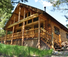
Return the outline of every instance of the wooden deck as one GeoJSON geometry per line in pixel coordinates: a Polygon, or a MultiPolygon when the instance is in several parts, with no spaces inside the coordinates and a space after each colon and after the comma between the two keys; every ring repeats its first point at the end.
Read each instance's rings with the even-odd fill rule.
{"type": "MultiPolygon", "coordinates": [[[[17,32],[13,34],[9,34],[3,37],[0,37],[0,39],[1,43],[5,41],[6,40],[7,41],[11,41],[13,37],[13,41],[15,39],[22,39],[22,32],[17,32]],[[13,36],[12,37],[12,35],[13,35],[13,36]]],[[[52,35],[47,32],[47,31],[42,28],[39,30],[41,31],[40,34],[41,39],[45,41],[45,42],[51,46],[52,44],[52,35]]],[[[29,38],[38,38],[38,28],[34,28],[36,29],[25,30],[24,34],[24,38],[28,39],[29,38]]],[[[59,40],[58,42],[59,39],[58,37],[55,42],[55,37],[53,42],[58,44],[59,44],[59,40]],[[57,42],[56,42],[56,41],[57,41],[57,42]]]]}

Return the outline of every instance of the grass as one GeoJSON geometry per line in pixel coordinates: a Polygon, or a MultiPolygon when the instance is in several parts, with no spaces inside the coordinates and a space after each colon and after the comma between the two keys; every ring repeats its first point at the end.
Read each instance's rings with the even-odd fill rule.
{"type": "Polygon", "coordinates": [[[10,57],[14,55],[18,57],[23,56],[25,57],[30,56],[36,55],[42,57],[42,56],[51,55],[53,50],[52,49],[48,50],[42,50],[35,48],[23,46],[14,45],[10,45],[0,44],[0,52],[1,54],[10,56],[10,57]]]}

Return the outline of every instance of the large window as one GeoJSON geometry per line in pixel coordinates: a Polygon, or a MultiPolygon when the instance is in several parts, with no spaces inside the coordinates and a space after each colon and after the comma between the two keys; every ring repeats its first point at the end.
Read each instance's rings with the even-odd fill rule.
{"type": "Polygon", "coordinates": [[[30,12],[28,12],[28,16],[30,16],[30,12]]]}
{"type": "Polygon", "coordinates": [[[55,27],[54,26],[54,30],[55,34],[59,35],[60,33],[59,28],[55,27]]]}
{"type": "Polygon", "coordinates": [[[17,32],[21,32],[21,29],[20,29],[18,30],[17,31],[17,32]]]}
{"type": "Polygon", "coordinates": [[[28,20],[28,24],[31,23],[32,23],[32,19],[30,20],[28,20]]]}
{"type": "Polygon", "coordinates": [[[25,14],[25,18],[29,16],[30,16],[30,12],[28,12],[25,14]]]}
{"type": "Polygon", "coordinates": [[[68,33],[66,33],[66,37],[68,40],[68,33]]]}
{"type": "Polygon", "coordinates": [[[19,27],[22,26],[22,22],[21,24],[20,22],[19,27]]]}
{"type": "Polygon", "coordinates": [[[27,16],[27,12],[25,15],[25,19],[27,16]]]}
{"type": "Polygon", "coordinates": [[[33,22],[38,21],[38,17],[37,17],[33,19],[33,22]]]}

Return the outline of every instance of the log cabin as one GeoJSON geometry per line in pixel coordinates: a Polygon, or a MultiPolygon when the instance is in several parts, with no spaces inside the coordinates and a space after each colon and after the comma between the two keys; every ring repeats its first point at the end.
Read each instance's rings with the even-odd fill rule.
{"type": "Polygon", "coordinates": [[[68,41],[68,29],[54,18],[51,16],[45,11],[31,6],[25,4],[19,3],[14,11],[12,15],[6,24],[4,28],[5,31],[6,29],[6,35],[2,37],[0,37],[0,42],[5,44],[18,45],[27,46],[43,49],[48,49],[52,48],[55,49],[60,47],[61,48],[62,47],[61,43],[64,41],[68,41]],[[8,30],[9,31],[13,32],[11,34],[7,34],[8,30]]]}

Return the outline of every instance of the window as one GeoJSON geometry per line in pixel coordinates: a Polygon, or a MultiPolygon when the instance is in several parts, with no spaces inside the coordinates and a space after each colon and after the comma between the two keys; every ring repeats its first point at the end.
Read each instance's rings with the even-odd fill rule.
{"type": "Polygon", "coordinates": [[[30,20],[28,20],[28,24],[31,23],[32,23],[32,19],[30,20]]]}
{"type": "Polygon", "coordinates": [[[25,14],[25,18],[29,16],[30,16],[30,12],[28,12],[25,14]]]}
{"type": "Polygon", "coordinates": [[[26,31],[27,30],[31,29],[31,27],[25,27],[26,31]]]}
{"type": "Polygon", "coordinates": [[[25,19],[27,16],[27,12],[25,15],[25,19]]]}
{"type": "Polygon", "coordinates": [[[68,33],[66,33],[66,37],[68,40],[68,33]]]}
{"type": "Polygon", "coordinates": [[[60,33],[59,29],[56,27],[54,27],[54,30],[55,34],[59,35],[60,33]]]}
{"type": "Polygon", "coordinates": [[[33,22],[38,21],[38,17],[36,18],[35,19],[34,17],[33,22]]]}
{"type": "Polygon", "coordinates": [[[30,12],[28,12],[28,16],[30,16],[30,12]]]}
{"type": "Polygon", "coordinates": [[[40,27],[43,28],[43,24],[42,22],[40,27]]]}
{"type": "Polygon", "coordinates": [[[18,30],[17,31],[17,32],[21,32],[21,29],[20,29],[18,30]]]}
{"type": "Polygon", "coordinates": [[[21,24],[20,22],[19,27],[22,26],[22,22],[21,24]]]}

